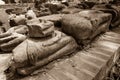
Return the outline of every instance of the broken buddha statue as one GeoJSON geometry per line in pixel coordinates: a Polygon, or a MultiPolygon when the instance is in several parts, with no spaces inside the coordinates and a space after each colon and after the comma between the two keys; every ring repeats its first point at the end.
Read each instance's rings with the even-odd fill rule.
{"type": "Polygon", "coordinates": [[[91,42],[98,34],[106,32],[109,28],[109,27],[111,20],[111,14],[107,13],[104,13],[100,11],[94,10],[82,10],[84,11],[80,11],[79,14],[65,14],[62,18],[62,30],[66,33],[73,36],[79,44],[84,46],[91,42]]]}
{"type": "Polygon", "coordinates": [[[52,22],[48,21],[41,20],[37,19],[39,20],[29,22],[27,23],[28,31],[28,38],[26,39],[16,47],[12,50],[13,57],[12,59],[12,63],[9,68],[9,72],[13,72],[14,71],[21,75],[28,75],[30,74],[41,67],[58,58],[72,53],[76,50],[77,46],[77,44],[73,38],[69,36],[68,36],[61,32],[54,29],[54,24],[52,22]]]}

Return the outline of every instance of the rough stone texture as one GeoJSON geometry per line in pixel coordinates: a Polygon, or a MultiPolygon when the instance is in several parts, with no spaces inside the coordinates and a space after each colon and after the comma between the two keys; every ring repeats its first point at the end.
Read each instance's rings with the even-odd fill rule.
{"type": "Polygon", "coordinates": [[[11,61],[11,59],[12,55],[10,54],[0,54],[0,80],[6,80],[6,76],[5,76],[4,72],[8,67],[11,61]]]}
{"type": "Polygon", "coordinates": [[[7,67],[7,65],[10,63],[7,63],[11,60],[10,57],[11,59],[11,54],[0,54],[0,60],[1,58],[0,63],[0,72],[4,71],[7,67]],[[6,65],[6,66],[5,67],[5,65],[6,65]]]}
{"type": "Polygon", "coordinates": [[[61,24],[61,22],[62,16],[65,14],[54,14],[52,15],[51,15],[39,17],[37,19],[33,19],[31,20],[32,22],[40,20],[45,20],[53,22],[55,26],[59,26],[60,28],[61,24]]]}
{"type": "MultiPolygon", "coordinates": [[[[5,11],[5,9],[0,9],[0,28],[4,29],[6,32],[10,27],[8,20],[9,16],[8,15],[5,11]],[[1,23],[2,23],[2,24],[1,25],[1,23]]],[[[2,33],[1,31],[0,33],[2,33]]]]}
{"type": "Polygon", "coordinates": [[[78,43],[79,44],[88,45],[98,34],[103,33],[107,31],[108,31],[109,25],[111,20],[111,16],[110,14],[106,14],[98,11],[92,10],[84,10],[80,12],[78,13],[80,14],[68,14],[63,16],[62,21],[62,29],[64,33],[65,31],[65,33],[70,35],[74,37],[78,43]],[[94,13],[94,17],[93,15],[94,13]]]}
{"type": "Polygon", "coordinates": [[[39,17],[39,19],[46,20],[54,22],[59,21],[61,20],[63,15],[61,14],[52,14],[54,15],[42,16],[44,17],[39,17]]]}
{"type": "Polygon", "coordinates": [[[60,62],[56,62],[53,64],[53,68],[42,73],[34,76],[30,76],[20,80],[101,80],[105,77],[112,66],[116,60],[119,56],[119,50],[120,45],[118,41],[120,41],[120,38],[117,36],[120,36],[119,34],[112,32],[108,32],[106,33],[100,37],[95,41],[93,42],[92,47],[85,51],[80,51],[78,52],[74,55],[70,57],[59,61],[60,62]],[[112,37],[113,39],[110,38],[112,37]]]}

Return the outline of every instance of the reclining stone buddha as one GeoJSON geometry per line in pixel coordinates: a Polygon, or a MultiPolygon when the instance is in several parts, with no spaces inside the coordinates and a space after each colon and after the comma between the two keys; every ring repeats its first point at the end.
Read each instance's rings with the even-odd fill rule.
{"type": "Polygon", "coordinates": [[[77,43],[75,42],[74,38],[71,37],[66,35],[63,33],[54,29],[54,24],[52,22],[48,21],[40,20],[38,20],[34,22],[30,21],[27,24],[27,26],[17,26],[13,28],[9,30],[5,33],[0,35],[0,43],[1,43],[0,47],[3,52],[11,52],[12,50],[11,64],[9,65],[9,69],[6,70],[10,70],[8,71],[12,72],[14,71],[22,75],[26,75],[30,74],[37,69],[38,69],[42,66],[62,56],[67,55],[74,52],[75,51],[77,47],[77,43]],[[25,34],[28,30],[28,32],[27,36],[22,33],[23,30],[24,29],[26,29],[26,30],[25,34]],[[31,69],[26,71],[25,70],[21,70],[25,67],[29,67],[26,69],[31,69]],[[22,29],[20,29],[20,28],[24,28],[22,29]],[[19,31],[20,30],[22,31],[19,31]],[[28,71],[30,72],[27,72],[28,71]]]}

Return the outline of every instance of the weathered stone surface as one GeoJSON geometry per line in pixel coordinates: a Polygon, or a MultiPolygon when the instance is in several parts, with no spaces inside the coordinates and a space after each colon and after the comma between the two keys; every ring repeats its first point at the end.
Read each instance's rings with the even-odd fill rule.
{"type": "Polygon", "coordinates": [[[0,54],[0,80],[6,80],[6,74],[5,76],[4,71],[8,68],[11,61],[12,55],[10,54],[0,54]]]}
{"type": "Polygon", "coordinates": [[[99,40],[103,40],[112,42],[116,43],[120,43],[120,34],[113,32],[107,32],[99,38],[101,39],[99,40]]]}
{"type": "Polygon", "coordinates": [[[37,19],[33,19],[31,20],[32,22],[41,20],[45,20],[49,21],[54,22],[55,26],[59,26],[60,25],[61,27],[61,21],[63,14],[54,14],[52,15],[51,15],[39,17],[37,19]]]}
{"type": "MultiPolygon", "coordinates": [[[[10,27],[9,22],[8,21],[9,17],[7,13],[6,13],[4,9],[0,9],[0,25],[1,27],[0,28],[4,29],[6,32],[10,27]]],[[[1,31],[0,33],[2,33],[1,31]]],[[[3,32],[4,32],[4,31],[3,30],[3,32]]]]}
{"type": "Polygon", "coordinates": [[[107,31],[108,31],[109,25],[111,20],[111,16],[110,14],[106,14],[98,11],[92,10],[84,10],[80,12],[78,13],[80,14],[68,14],[64,15],[61,22],[62,22],[62,29],[64,33],[65,31],[65,33],[70,35],[74,37],[78,43],[78,44],[82,45],[80,44],[86,45],[90,43],[98,34],[103,33],[107,31]]]}
{"type": "Polygon", "coordinates": [[[46,20],[54,22],[59,21],[62,19],[62,14],[52,14],[54,15],[42,16],[44,17],[39,17],[39,19],[46,20]]]}
{"type": "Polygon", "coordinates": [[[12,55],[10,54],[0,54],[0,72],[3,72],[6,68],[7,70],[8,65],[9,65],[11,58],[12,55]]]}

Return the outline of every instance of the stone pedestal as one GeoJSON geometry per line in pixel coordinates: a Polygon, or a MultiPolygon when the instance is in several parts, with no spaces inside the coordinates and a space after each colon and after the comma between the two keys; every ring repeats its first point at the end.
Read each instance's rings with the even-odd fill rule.
{"type": "Polygon", "coordinates": [[[119,43],[120,40],[118,36],[120,36],[120,35],[113,32],[108,32],[98,38],[97,40],[93,42],[91,48],[85,51],[84,50],[82,51],[77,52],[76,54],[68,58],[60,60],[59,62],[54,62],[56,63],[52,64],[53,68],[35,76],[26,77],[26,78],[20,80],[23,80],[55,80],[103,80],[103,79],[108,73],[108,72],[118,58],[119,57],[120,49],[119,50],[120,45],[119,43]]]}

